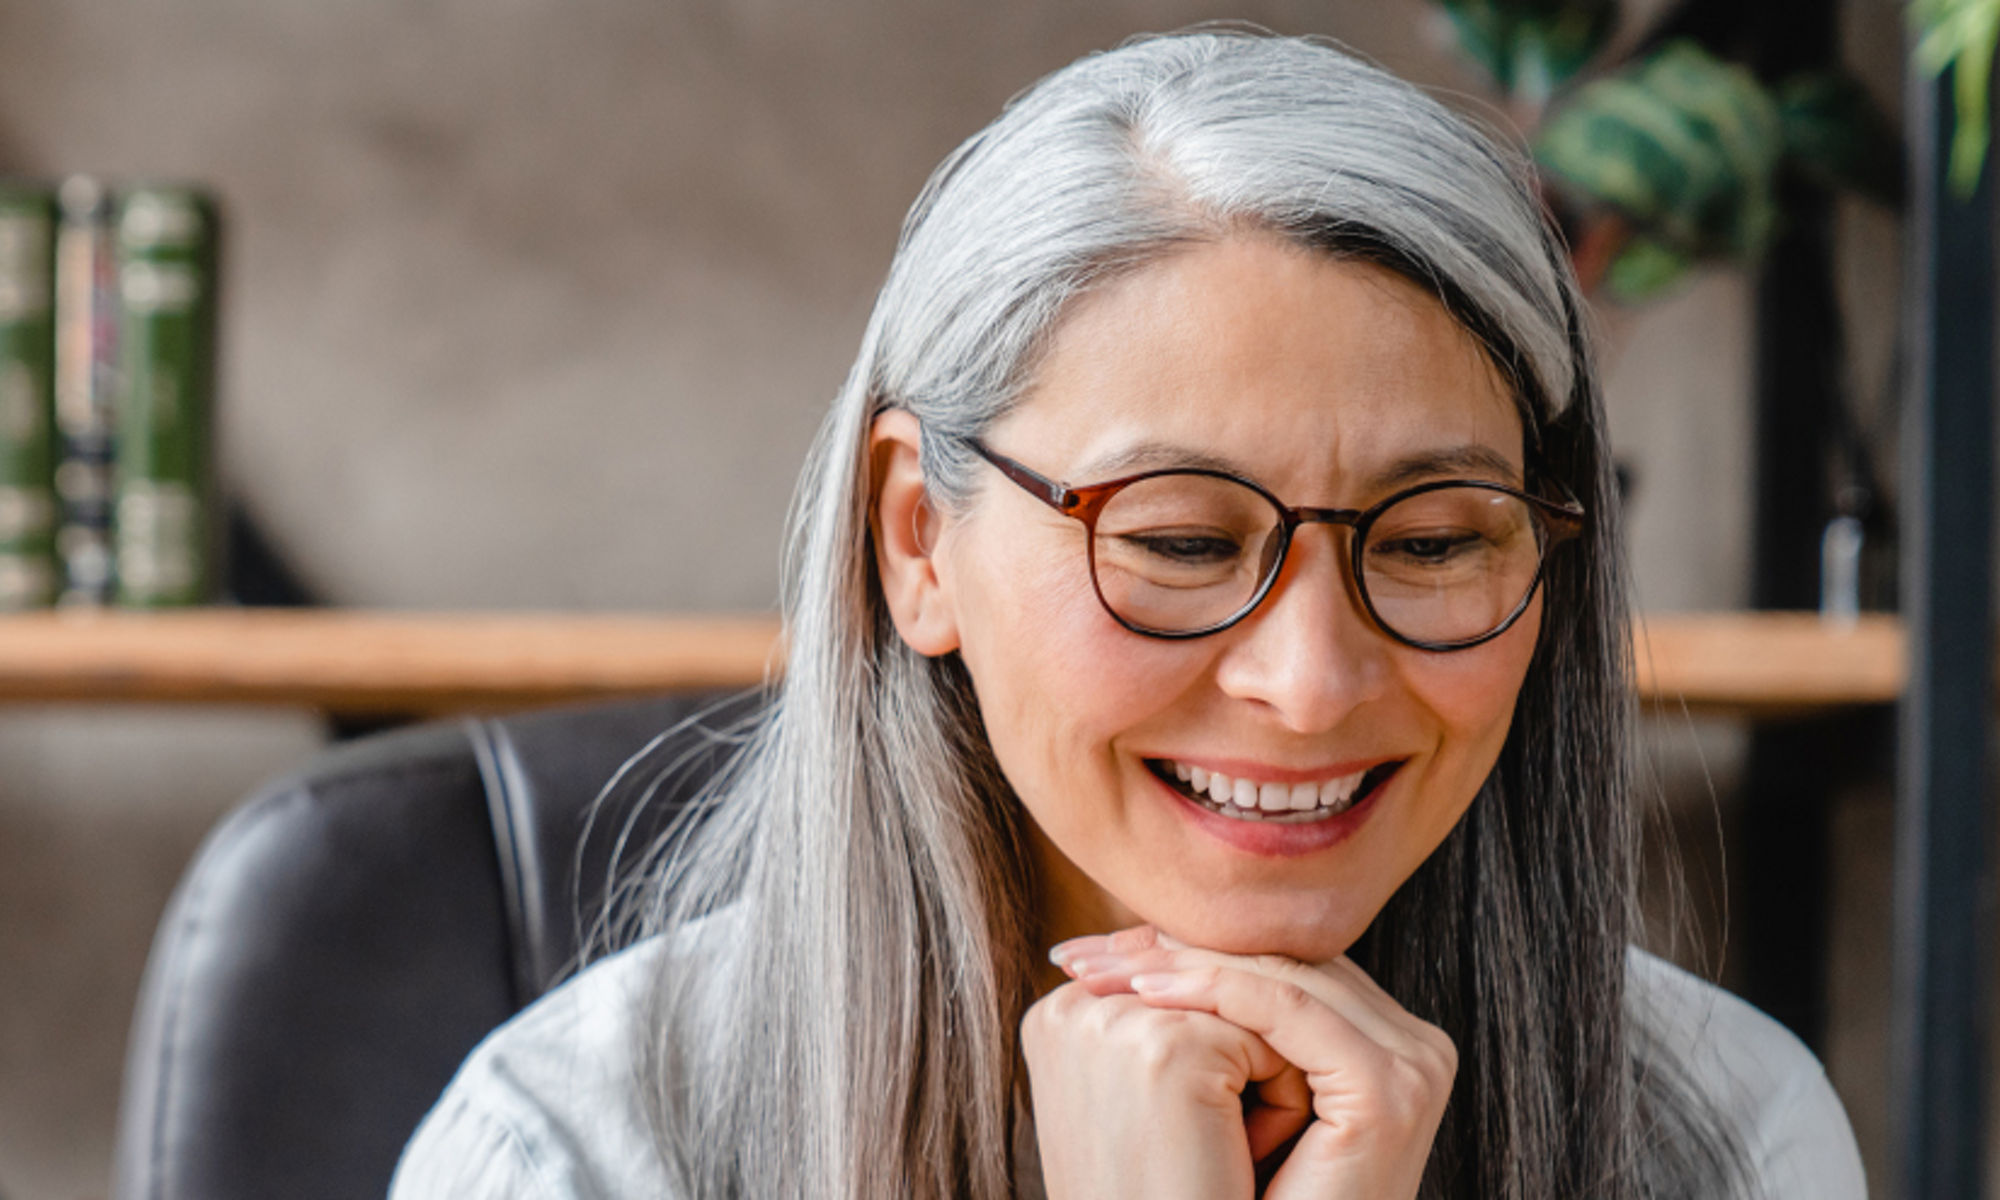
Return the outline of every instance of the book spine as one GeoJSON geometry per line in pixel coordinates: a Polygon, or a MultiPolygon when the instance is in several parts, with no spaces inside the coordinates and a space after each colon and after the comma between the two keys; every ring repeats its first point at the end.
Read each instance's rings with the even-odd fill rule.
{"type": "Polygon", "coordinates": [[[212,598],[216,531],[211,444],[215,373],[217,214],[211,197],[188,188],[144,187],[124,191],[117,204],[119,383],[116,425],[115,553],[118,603],[129,607],[157,607],[199,604],[212,598]]]}
{"type": "Polygon", "coordinates": [[[54,396],[54,301],[56,210],[54,191],[40,185],[0,182],[0,612],[50,605],[57,591],[54,396]]]}
{"type": "Polygon", "coordinates": [[[104,605],[113,597],[112,511],[117,356],[116,287],[109,192],[99,180],[79,175],[64,181],[58,191],[59,220],[56,241],[56,407],[60,454],[56,473],[59,519],[56,542],[62,577],[59,604],[85,606],[104,605]]]}

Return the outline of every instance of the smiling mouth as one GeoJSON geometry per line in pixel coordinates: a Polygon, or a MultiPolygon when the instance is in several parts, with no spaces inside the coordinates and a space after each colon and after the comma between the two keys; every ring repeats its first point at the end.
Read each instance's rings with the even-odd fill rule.
{"type": "Polygon", "coordinates": [[[1302,784],[1262,783],[1238,779],[1170,760],[1148,758],[1144,763],[1153,774],[1190,801],[1218,815],[1244,821],[1294,824],[1328,820],[1369,799],[1404,763],[1397,759],[1339,778],[1302,784]]]}

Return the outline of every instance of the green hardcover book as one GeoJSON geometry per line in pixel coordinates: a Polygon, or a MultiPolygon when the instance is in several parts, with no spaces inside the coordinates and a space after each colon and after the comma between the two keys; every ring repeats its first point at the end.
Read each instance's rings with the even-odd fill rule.
{"type": "Polygon", "coordinates": [[[65,179],[58,191],[59,221],[56,242],[56,409],[60,451],[56,477],[59,517],[56,544],[61,576],[59,602],[68,607],[108,604],[113,594],[112,526],[115,387],[117,364],[117,300],[109,192],[99,180],[85,175],[65,179]]]}
{"type": "Polygon", "coordinates": [[[215,518],[211,442],[215,365],[217,215],[213,200],[197,190],[175,187],[139,187],[124,191],[117,203],[116,232],[118,267],[120,373],[117,408],[115,546],[118,603],[125,606],[154,607],[199,604],[211,598],[214,570],[215,518]]]}
{"type": "Polygon", "coordinates": [[[57,449],[54,421],[54,296],[56,209],[53,189],[32,183],[0,181],[0,610],[16,610],[52,604],[57,590],[55,473],[57,449]]]}

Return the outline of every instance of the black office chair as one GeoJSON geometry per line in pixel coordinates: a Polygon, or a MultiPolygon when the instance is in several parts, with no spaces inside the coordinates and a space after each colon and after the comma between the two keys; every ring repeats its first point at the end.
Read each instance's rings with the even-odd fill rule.
{"type": "Polygon", "coordinates": [[[116,1156],[116,1200],[350,1200],[384,1195],[401,1147],[467,1053],[490,1031],[574,970],[580,937],[602,899],[618,838],[641,848],[717,765],[756,696],[703,694],[415,727],[343,745],[252,797],[213,831],[176,891],[152,948],[130,1042],[116,1156]],[[625,761],[667,729],[676,731],[633,770],[636,777],[680,761],[649,802],[622,785],[584,835],[592,801],[625,761]]]}

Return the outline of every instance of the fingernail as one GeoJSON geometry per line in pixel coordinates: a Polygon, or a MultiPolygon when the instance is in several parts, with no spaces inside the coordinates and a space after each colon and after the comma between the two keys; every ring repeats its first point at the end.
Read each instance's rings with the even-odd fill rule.
{"type": "Polygon", "coordinates": [[[1156,943],[1163,948],[1178,950],[1187,948],[1187,944],[1163,932],[1156,932],[1156,943]]]}
{"type": "Polygon", "coordinates": [[[1112,954],[1071,957],[1064,968],[1077,978],[1085,978],[1092,975],[1116,971],[1126,964],[1127,960],[1121,955],[1112,954]]]}
{"type": "Polygon", "coordinates": [[[1130,986],[1135,993],[1147,996],[1171,996],[1187,990],[1187,981],[1184,976],[1174,973],[1149,973],[1134,976],[1129,982],[1130,986]]]}
{"type": "Polygon", "coordinates": [[[1077,943],[1082,939],[1073,939],[1068,941],[1057,943],[1048,950],[1048,959],[1054,965],[1060,968],[1067,968],[1070,961],[1079,950],[1077,943]]]}

